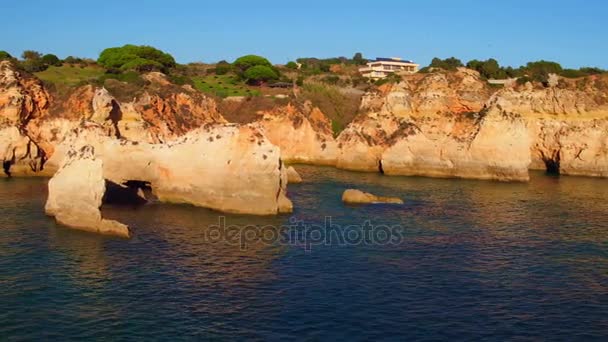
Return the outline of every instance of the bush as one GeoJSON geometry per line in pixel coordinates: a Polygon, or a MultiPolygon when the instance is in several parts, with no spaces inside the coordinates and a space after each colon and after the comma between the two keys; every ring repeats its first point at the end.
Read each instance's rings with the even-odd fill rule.
{"type": "Polygon", "coordinates": [[[257,65],[247,69],[244,73],[244,77],[248,83],[253,84],[260,84],[260,83],[278,79],[279,77],[275,71],[271,67],[263,65],[257,65]]]}
{"type": "Polygon", "coordinates": [[[193,85],[193,82],[189,77],[181,75],[171,75],[167,76],[170,82],[177,85],[183,85],[188,84],[193,85]]]}
{"type": "Polygon", "coordinates": [[[291,61],[286,64],[286,66],[287,68],[292,69],[294,70],[298,68],[297,64],[296,63],[296,62],[291,61]]]}
{"type": "Polygon", "coordinates": [[[24,61],[20,63],[20,67],[24,70],[30,73],[34,73],[43,71],[47,69],[48,65],[47,64],[43,62],[41,58],[37,58],[39,59],[29,59],[24,61]]]}
{"type": "Polygon", "coordinates": [[[304,84],[304,78],[303,76],[299,76],[296,80],[296,85],[302,87],[304,84]]]}
{"type": "Polygon", "coordinates": [[[98,79],[99,82],[102,86],[106,80],[111,79],[117,80],[123,82],[134,85],[140,86],[144,86],[146,82],[140,75],[140,74],[134,71],[131,71],[119,74],[107,73],[102,76],[98,79]]]}
{"type": "Polygon", "coordinates": [[[52,54],[46,54],[41,58],[44,63],[50,66],[60,66],[62,65],[61,61],[56,55],[52,54]]]}
{"type": "Polygon", "coordinates": [[[8,52],[0,50],[0,61],[3,60],[12,59],[12,57],[8,52]]]}
{"type": "Polygon", "coordinates": [[[163,71],[176,65],[174,58],[169,54],[150,46],[138,46],[129,44],[121,47],[108,48],[102,51],[97,61],[101,65],[107,69],[112,69],[145,71],[158,70],[163,71]]]}
{"type": "Polygon", "coordinates": [[[462,62],[458,59],[454,57],[447,58],[442,60],[442,59],[436,57],[434,58],[433,58],[429,67],[434,68],[439,68],[447,70],[455,70],[456,68],[464,66],[462,62]]]}
{"type": "Polygon", "coordinates": [[[216,64],[215,71],[216,75],[224,75],[232,71],[232,65],[226,61],[222,60],[224,61],[221,61],[216,64]]]}
{"type": "Polygon", "coordinates": [[[33,60],[40,59],[42,56],[43,55],[39,52],[32,50],[24,50],[22,54],[22,58],[25,60],[33,60]]]}
{"type": "Polygon", "coordinates": [[[321,80],[324,82],[331,85],[335,85],[340,81],[340,77],[335,75],[329,75],[325,77],[321,80]]]}
{"type": "Polygon", "coordinates": [[[523,69],[524,73],[529,77],[535,81],[546,83],[548,80],[548,75],[551,73],[557,74],[561,74],[563,70],[561,65],[555,62],[541,60],[534,62],[529,62],[523,69]]]}
{"type": "Polygon", "coordinates": [[[507,77],[507,73],[501,68],[497,60],[491,58],[485,61],[472,60],[467,63],[467,68],[469,68],[478,71],[483,78],[490,79],[503,79],[507,77]]]}
{"type": "Polygon", "coordinates": [[[83,59],[71,56],[67,56],[63,61],[64,63],[69,64],[76,64],[83,63],[84,61],[83,59]]]}

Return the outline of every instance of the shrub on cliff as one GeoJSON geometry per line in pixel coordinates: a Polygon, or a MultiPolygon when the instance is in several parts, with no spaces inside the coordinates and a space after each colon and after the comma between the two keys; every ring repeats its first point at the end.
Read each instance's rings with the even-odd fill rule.
{"type": "Polygon", "coordinates": [[[32,50],[24,50],[21,57],[25,60],[33,60],[40,59],[42,56],[43,55],[39,52],[32,50]]]}
{"type": "Polygon", "coordinates": [[[129,44],[121,47],[108,48],[102,51],[97,61],[99,64],[107,69],[118,69],[124,71],[128,70],[147,71],[157,70],[166,72],[166,69],[174,67],[176,63],[173,57],[169,54],[150,46],[138,46],[129,44]]]}
{"type": "Polygon", "coordinates": [[[224,75],[232,71],[232,65],[226,61],[224,59],[216,64],[215,70],[215,74],[218,75],[224,75]]]}
{"type": "Polygon", "coordinates": [[[490,79],[503,79],[507,77],[506,71],[502,68],[500,66],[497,60],[491,58],[485,61],[472,60],[468,62],[466,66],[471,69],[478,71],[483,78],[490,79]]]}
{"type": "Polygon", "coordinates": [[[294,70],[298,68],[297,63],[292,61],[291,61],[286,64],[286,68],[294,70]]]}
{"type": "Polygon", "coordinates": [[[55,55],[53,54],[47,54],[41,57],[41,58],[44,63],[50,66],[61,66],[62,64],[61,60],[55,55]]]}
{"type": "Polygon", "coordinates": [[[260,84],[260,83],[278,79],[279,75],[270,67],[265,65],[257,65],[252,67],[251,67],[246,70],[243,75],[249,84],[260,84]]]}
{"type": "Polygon", "coordinates": [[[1,50],[0,51],[0,61],[4,60],[8,60],[13,58],[8,52],[1,50]]]}
{"type": "Polygon", "coordinates": [[[530,78],[535,81],[545,83],[548,81],[548,75],[551,73],[557,74],[561,74],[563,69],[559,63],[543,60],[527,63],[525,67],[522,67],[523,72],[530,78]]]}
{"type": "Polygon", "coordinates": [[[455,70],[456,68],[464,66],[460,59],[453,57],[442,59],[436,57],[434,58],[433,58],[429,66],[431,68],[440,68],[446,70],[455,70]]]}
{"type": "Polygon", "coordinates": [[[47,69],[48,69],[49,65],[45,63],[44,62],[41,58],[36,58],[38,59],[28,59],[20,63],[20,67],[24,70],[30,73],[34,73],[43,71],[47,69]]]}

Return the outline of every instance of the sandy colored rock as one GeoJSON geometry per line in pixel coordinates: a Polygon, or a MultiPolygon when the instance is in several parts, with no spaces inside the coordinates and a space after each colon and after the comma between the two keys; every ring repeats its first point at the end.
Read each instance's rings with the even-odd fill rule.
{"type": "Polygon", "coordinates": [[[493,93],[476,72],[460,68],[455,72],[441,72],[408,76],[400,84],[386,85],[365,95],[361,105],[360,114],[337,138],[339,150],[337,164],[339,168],[363,171],[376,171],[391,175],[414,175],[438,177],[455,177],[512,181],[529,180],[528,169],[550,169],[561,174],[606,177],[608,166],[607,132],[608,118],[608,76],[593,76],[572,81],[552,75],[549,87],[543,87],[539,84],[513,85],[493,93]]]}
{"type": "Polygon", "coordinates": [[[235,125],[217,124],[194,130],[181,137],[162,144],[150,144],[117,139],[104,135],[102,128],[98,125],[92,123],[77,130],[77,131],[56,148],[56,153],[47,162],[54,165],[61,164],[70,150],[78,150],[81,146],[90,145],[94,147],[97,158],[103,161],[104,177],[117,184],[123,184],[129,181],[149,182],[158,201],[174,203],[185,203],[226,212],[263,215],[271,215],[288,210],[291,204],[286,195],[287,171],[281,161],[279,149],[268,141],[259,129],[251,125],[235,125]]]}
{"type": "Polygon", "coordinates": [[[380,203],[397,204],[403,204],[404,202],[400,198],[392,197],[385,197],[373,195],[373,194],[354,189],[348,189],[344,191],[342,197],[342,201],[346,203],[353,204],[376,204],[380,203]]]}
{"type": "Polygon", "coordinates": [[[298,172],[297,172],[293,166],[289,166],[287,169],[288,181],[290,183],[300,183],[303,181],[301,177],[298,172]]]}
{"type": "Polygon", "coordinates": [[[103,176],[103,168],[101,159],[95,158],[94,148],[90,146],[84,146],[77,150],[70,150],[62,166],[50,180],[48,185],[49,193],[45,208],[47,214],[54,217],[58,223],[72,228],[107,235],[129,238],[129,231],[127,226],[119,222],[102,218],[100,209],[105,191],[105,180],[103,176]]]}
{"type": "Polygon", "coordinates": [[[280,147],[283,160],[289,163],[307,163],[319,165],[335,165],[338,150],[331,127],[331,121],[317,108],[298,108],[293,105],[289,105],[275,108],[274,110],[262,113],[263,117],[258,123],[263,129],[265,134],[272,143],[280,147]]]}

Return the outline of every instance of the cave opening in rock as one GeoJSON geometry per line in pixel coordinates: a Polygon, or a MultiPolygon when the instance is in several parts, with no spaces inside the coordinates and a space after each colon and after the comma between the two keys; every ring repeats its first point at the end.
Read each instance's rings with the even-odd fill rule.
{"type": "Polygon", "coordinates": [[[559,153],[557,153],[554,158],[546,158],[542,160],[544,161],[546,168],[546,173],[550,175],[559,175],[560,173],[560,157],[559,153]]]}
{"type": "Polygon", "coordinates": [[[3,170],[5,174],[9,177],[11,176],[10,170],[12,163],[11,161],[3,161],[3,170]]]}
{"type": "Polygon", "coordinates": [[[382,164],[382,160],[379,160],[378,163],[378,171],[381,173],[379,174],[384,174],[383,166],[382,164]]]}
{"type": "Polygon", "coordinates": [[[152,188],[149,182],[137,180],[131,180],[118,184],[109,180],[106,180],[106,191],[104,195],[103,202],[105,204],[132,205],[137,206],[142,205],[155,198],[152,192],[152,188]]]}

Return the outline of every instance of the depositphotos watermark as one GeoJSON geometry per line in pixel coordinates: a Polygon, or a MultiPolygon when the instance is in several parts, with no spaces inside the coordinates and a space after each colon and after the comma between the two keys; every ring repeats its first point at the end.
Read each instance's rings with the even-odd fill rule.
{"type": "Polygon", "coordinates": [[[363,245],[399,245],[403,240],[403,230],[401,225],[373,225],[369,219],[360,224],[339,225],[333,223],[331,215],[324,218],[324,222],[319,224],[308,224],[294,217],[290,218],[289,223],[280,226],[270,225],[232,225],[227,223],[226,217],[218,216],[218,223],[210,226],[205,235],[205,239],[209,242],[214,243],[220,242],[238,246],[242,249],[246,249],[249,245],[258,243],[271,244],[279,244],[303,247],[307,251],[312,250],[313,246],[330,245],[350,246],[363,245]]]}

